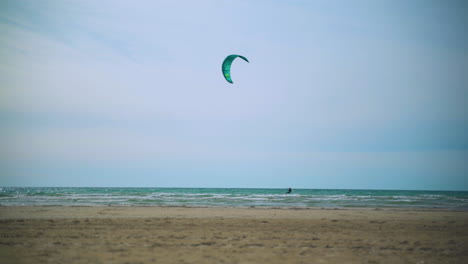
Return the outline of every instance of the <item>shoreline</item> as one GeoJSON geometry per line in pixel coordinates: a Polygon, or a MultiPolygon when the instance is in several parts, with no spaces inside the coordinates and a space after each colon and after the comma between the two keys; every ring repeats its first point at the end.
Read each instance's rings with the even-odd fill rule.
{"type": "Polygon", "coordinates": [[[1,206],[0,211],[0,263],[206,263],[266,263],[270,264],[299,263],[464,263],[468,257],[468,211],[426,210],[377,210],[373,208],[357,209],[310,209],[202,207],[144,206],[1,206]]]}
{"type": "Polygon", "coordinates": [[[304,210],[308,210],[312,211],[317,210],[332,210],[351,211],[355,210],[360,211],[414,211],[455,212],[468,212],[468,208],[419,207],[346,207],[314,207],[296,206],[298,207],[290,206],[235,206],[213,205],[136,205],[120,205],[106,204],[84,205],[10,205],[6,205],[0,204],[0,218],[2,208],[55,208],[53,207],[62,208],[176,208],[199,209],[235,209],[258,210],[291,210],[295,211],[304,210]]]}

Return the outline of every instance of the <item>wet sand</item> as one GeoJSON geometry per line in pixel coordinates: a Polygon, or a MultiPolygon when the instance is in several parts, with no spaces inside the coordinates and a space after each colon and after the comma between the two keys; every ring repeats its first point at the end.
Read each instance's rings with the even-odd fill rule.
{"type": "Polygon", "coordinates": [[[75,207],[45,206],[41,207],[0,207],[0,263],[269,263],[441,263],[468,263],[468,211],[431,210],[389,210],[355,209],[350,210],[314,209],[209,208],[161,207],[75,207]]]}

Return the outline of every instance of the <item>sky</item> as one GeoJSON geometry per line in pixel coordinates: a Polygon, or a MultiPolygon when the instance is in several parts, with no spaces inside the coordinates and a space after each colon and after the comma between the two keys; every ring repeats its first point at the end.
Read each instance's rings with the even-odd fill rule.
{"type": "Polygon", "coordinates": [[[4,0],[0,2],[0,186],[173,187],[307,188],[358,189],[468,190],[468,16],[467,1],[397,0],[310,1],[216,0],[184,1],[4,0]],[[250,64],[238,59],[233,62],[231,73],[234,85],[225,81],[221,72],[221,62],[229,54],[239,54],[249,58],[250,64]]]}

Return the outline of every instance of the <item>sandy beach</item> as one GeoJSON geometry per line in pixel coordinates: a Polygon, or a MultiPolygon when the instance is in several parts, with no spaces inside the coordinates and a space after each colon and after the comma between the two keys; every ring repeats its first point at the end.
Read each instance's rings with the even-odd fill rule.
{"type": "Polygon", "coordinates": [[[270,264],[283,263],[468,263],[468,212],[441,210],[309,209],[217,208],[154,207],[78,207],[45,206],[41,207],[0,207],[0,263],[266,263],[270,264]]]}

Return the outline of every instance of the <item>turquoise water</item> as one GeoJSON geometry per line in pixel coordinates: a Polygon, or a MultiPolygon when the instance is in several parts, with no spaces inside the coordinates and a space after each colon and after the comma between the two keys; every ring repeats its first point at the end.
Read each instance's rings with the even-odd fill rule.
{"type": "Polygon", "coordinates": [[[342,190],[320,189],[294,189],[291,194],[285,194],[286,189],[254,189],[232,188],[45,188],[35,188],[1,187],[0,192],[0,206],[58,205],[65,206],[136,205],[191,206],[268,207],[362,207],[411,208],[431,208],[468,209],[468,191],[416,191],[394,190],[342,190]]]}

